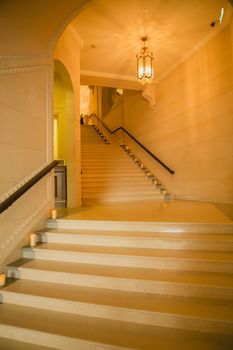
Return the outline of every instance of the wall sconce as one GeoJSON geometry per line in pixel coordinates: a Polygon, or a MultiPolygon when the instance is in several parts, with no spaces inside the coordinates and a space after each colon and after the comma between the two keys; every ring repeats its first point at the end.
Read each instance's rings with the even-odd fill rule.
{"type": "Polygon", "coordinates": [[[145,36],[143,37],[142,38],[143,46],[139,55],[135,56],[137,57],[137,75],[138,79],[143,85],[152,83],[154,79],[154,60],[153,53],[149,51],[148,47],[146,45],[147,37],[145,36]]]}

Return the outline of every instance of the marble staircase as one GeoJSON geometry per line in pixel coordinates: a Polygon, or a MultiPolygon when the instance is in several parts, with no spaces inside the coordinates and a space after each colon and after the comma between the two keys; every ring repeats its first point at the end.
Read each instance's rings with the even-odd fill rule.
{"type": "Polygon", "coordinates": [[[109,140],[103,142],[103,138],[101,138],[95,128],[91,126],[82,125],[81,132],[82,178],[82,197],[84,203],[90,202],[119,201],[152,200],[164,200],[164,195],[160,188],[155,186],[151,179],[140,169],[135,164],[117,143],[109,143],[109,140]]]}
{"type": "Polygon", "coordinates": [[[39,349],[117,349],[166,350],[170,349],[231,350],[233,345],[233,226],[229,224],[203,224],[161,223],[125,222],[57,219],[47,221],[47,228],[37,233],[39,241],[35,247],[25,246],[22,251],[22,258],[6,267],[9,282],[1,291],[2,304],[0,304],[0,340],[19,342],[19,349],[26,342],[29,350],[32,345],[39,349]]]}

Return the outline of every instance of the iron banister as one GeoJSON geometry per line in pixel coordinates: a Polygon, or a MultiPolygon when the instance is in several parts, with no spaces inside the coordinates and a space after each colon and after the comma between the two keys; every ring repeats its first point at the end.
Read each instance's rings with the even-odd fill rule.
{"type": "Polygon", "coordinates": [[[143,145],[131,134],[123,127],[119,127],[116,129],[112,131],[108,128],[100,118],[93,113],[92,116],[93,116],[99,120],[103,125],[107,131],[111,134],[113,134],[120,130],[121,130],[124,132],[136,143],[145,151],[155,160],[172,175],[175,174],[175,171],[171,169],[162,161],[156,156],[148,149],[143,145]]]}

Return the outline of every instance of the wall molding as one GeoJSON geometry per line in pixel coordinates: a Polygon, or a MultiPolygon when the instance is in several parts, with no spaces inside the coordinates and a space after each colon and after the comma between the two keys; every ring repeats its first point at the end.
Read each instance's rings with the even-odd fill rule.
{"type": "Polygon", "coordinates": [[[28,60],[43,59],[47,59],[49,58],[48,54],[35,54],[27,55],[23,55],[17,54],[19,55],[0,55],[0,60],[16,60],[14,59],[21,60],[28,60]]]}
{"type": "Polygon", "coordinates": [[[47,55],[10,55],[0,56],[0,68],[4,69],[17,68],[23,68],[31,66],[35,66],[48,65],[52,63],[52,58],[50,57],[46,54],[47,55]]]}
{"type": "Polygon", "coordinates": [[[6,259],[9,254],[9,249],[12,251],[19,243],[24,237],[26,233],[26,231],[29,231],[36,220],[42,213],[50,203],[50,200],[47,198],[35,211],[31,213],[31,214],[27,219],[23,221],[19,227],[11,233],[4,242],[0,244],[0,254],[2,257],[0,261],[0,264],[6,259]],[[14,247],[13,246],[13,242],[14,244],[15,242],[14,247]]]}
{"type": "Polygon", "coordinates": [[[32,65],[20,66],[10,67],[4,68],[6,67],[0,68],[0,74],[3,75],[12,74],[20,72],[31,72],[48,69],[48,67],[51,65],[47,64],[42,64],[38,65],[32,65]]]}

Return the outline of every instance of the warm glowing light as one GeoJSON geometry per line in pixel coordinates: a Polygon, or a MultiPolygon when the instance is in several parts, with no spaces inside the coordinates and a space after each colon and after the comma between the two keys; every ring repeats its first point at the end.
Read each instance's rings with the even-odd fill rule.
{"type": "Polygon", "coordinates": [[[221,8],[221,11],[219,21],[221,25],[223,20],[224,14],[224,8],[221,8]]]}
{"type": "Polygon", "coordinates": [[[144,43],[144,45],[141,50],[140,55],[137,55],[137,73],[138,79],[143,85],[152,83],[154,79],[154,59],[153,55],[146,46],[146,42],[147,38],[143,36],[142,40],[144,43]]]}
{"type": "Polygon", "coordinates": [[[35,247],[37,242],[37,235],[35,233],[31,233],[33,234],[30,234],[30,247],[35,247]]]}
{"type": "Polygon", "coordinates": [[[0,274],[0,286],[4,286],[6,281],[6,277],[5,274],[0,274]]]}
{"type": "Polygon", "coordinates": [[[52,220],[56,220],[57,218],[57,210],[55,209],[54,208],[51,212],[51,216],[52,220]]]}

